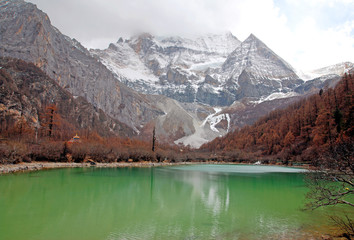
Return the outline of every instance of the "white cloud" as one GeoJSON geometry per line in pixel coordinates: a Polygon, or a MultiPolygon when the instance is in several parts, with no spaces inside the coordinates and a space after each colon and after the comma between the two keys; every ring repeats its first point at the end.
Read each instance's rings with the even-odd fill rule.
{"type": "Polygon", "coordinates": [[[128,0],[50,0],[27,0],[37,4],[39,8],[48,13],[53,23],[65,34],[80,41],[85,46],[89,48],[106,48],[110,42],[116,42],[120,36],[127,37],[139,31],[150,32],[157,35],[185,35],[198,33],[217,32],[229,30],[242,41],[250,34],[253,33],[284,59],[296,68],[311,69],[343,61],[354,61],[354,33],[353,0],[217,0],[128,0]],[[334,15],[329,11],[337,11],[334,15]]]}
{"type": "Polygon", "coordinates": [[[309,69],[318,68],[344,61],[353,61],[354,51],[354,40],[350,33],[354,28],[354,21],[345,23],[344,25],[324,30],[320,30],[316,27],[316,23],[311,19],[304,20],[293,33],[294,37],[294,44],[299,44],[300,48],[292,54],[297,57],[296,64],[303,69],[309,69]]]}

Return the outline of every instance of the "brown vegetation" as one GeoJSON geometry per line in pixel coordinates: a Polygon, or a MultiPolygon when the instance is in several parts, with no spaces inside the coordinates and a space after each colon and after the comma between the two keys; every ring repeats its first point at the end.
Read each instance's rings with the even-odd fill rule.
{"type": "Polygon", "coordinates": [[[28,137],[21,138],[17,136],[12,136],[11,138],[1,139],[0,144],[0,163],[5,164],[36,161],[63,162],[84,162],[88,161],[109,163],[110,162],[135,162],[139,161],[162,162],[170,162],[191,161],[193,160],[191,151],[187,148],[180,148],[175,146],[163,145],[157,145],[154,153],[151,149],[151,142],[147,142],[136,139],[120,138],[116,137],[108,138],[102,138],[93,132],[88,138],[83,137],[81,143],[74,143],[70,144],[66,141],[60,140],[54,140],[47,137],[42,137],[35,141],[34,138],[28,137]]]}
{"type": "Polygon", "coordinates": [[[344,142],[352,141],[353,135],[353,78],[350,74],[345,76],[335,89],[328,89],[295,104],[284,110],[277,110],[270,113],[252,126],[248,126],[227,135],[202,146],[201,150],[193,151],[187,147],[156,143],[156,151],[152,152],[152,142],[122,137],[101,137],[97,132],[87,129],[79,130],[62,117],[60,109],[54,104],[47,104],[39,113],[39,119],[40,123],[37,128],[27,122],[25,118],[19,118],[15,121],[2,121],[0,136],[4,139],[0,143],[0,158],[2,163],[9,162],[29,161],[33,160],[40,161],[68,161],[81,162],[88,158],[94,161],[99,162],[135,161],[202,161],[211,160],[218,161],[247,162],[261,160],[265,163],[279,163],[283,164],[308,163],[318,167],[320,156],[344,142]],[[82,137],[82,143],[69,146],[65,144],[76,132],[82,137]]]}
{"type": "Polygon", "coordinates": [[[283,164],[303,162],[318,165],[317,160],[322,153],[326,152],[334,146],[345,142],[352,141],[354,128],[353,125],[353,113],[354,109],[353,94],[353,76],[347,73],[334,89],[329,88],[303,100],[298,102],[283,110],[276,110],[270,113],[258,121],[252,126],[248,126],[229,134],[222,138],[218,138],[213,141],[202,146],[201,150],[212,152],[219,154],[225,152],[235,151],[239,150],[248,158],[259,159],[266,161],[282,162],[283,164]]]}

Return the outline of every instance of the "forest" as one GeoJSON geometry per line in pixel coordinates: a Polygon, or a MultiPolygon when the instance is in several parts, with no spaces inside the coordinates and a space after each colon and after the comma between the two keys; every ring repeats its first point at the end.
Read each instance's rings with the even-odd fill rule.
{"type": "Polygon", "coordinates": [[[322,89],[316,94],[308,97],[282,110],[276,110],[271,112],[266,116],[257,121],[254,125],[245,127],[237,130],[202,146],[201,150],[218,154],[235,152],[235,158],[256,159],[260,160],[265,163],[269,162],[286,164],[301,163],[316,165],[318,160],[322,155],[332,151],[336,146],[353,146],[353,113],[354,109],[353,94],[353,74],[349,74],[344,75],[340,82],[333,88],[322,89]]]}

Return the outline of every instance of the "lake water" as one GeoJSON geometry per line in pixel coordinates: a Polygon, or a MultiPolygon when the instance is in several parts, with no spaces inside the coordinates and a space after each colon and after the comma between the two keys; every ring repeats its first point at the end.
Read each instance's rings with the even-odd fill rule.
{"type": "Polygon", "coordinates": [[[306,239],[308,234],[326,225],[326,213],[322,210],[311,212],[300,211],[304,204],[306,189],[300,169],[265,166],[227,165],[187,165],[182,166],[147,168],[85,168],[59,169],[0,176],[0,239],[25,239],[29,240],[52,239],[86,239],[203,239],[306,239]]]}

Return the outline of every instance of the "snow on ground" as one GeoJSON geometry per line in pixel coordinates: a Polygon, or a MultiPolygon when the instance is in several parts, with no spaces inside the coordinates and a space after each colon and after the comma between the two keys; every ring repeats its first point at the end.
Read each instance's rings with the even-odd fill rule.
{"type": "Polygon", "coordinates": [[[208,136],[205,130],[201,126],[198,121],[194,119],[193,124],[196,131],[191,135],[187,136],[184,137],[179,139],[174,142],[175,144],[179,144],[181,143],[186,146],[190,146],[193,148],[198,148],[205,143],[206,143],[209,141],[208,136]]]}
{"type": "Polygon", "coordinates": [[[286,93],[280,92],[275,92],[277,93],[272,93],[272,94],[268,96],[265,96],[261,97],[258,101],[254,101],[251,103],[254,103],[259,104],[263,102],[270,101],[277,99],[288,98],[296,96],[300,95],[299,94],[295,92],[290,92],[286,93]]]}
{"type": "Polygon", "coordinates": [[[173,36],[167,37],[159,36],[154,39],[156,43],[160,46],[165,48],[168,47],[181,47],[201,52],[211,52],[226,56],[230,53],[240,45],[240,41],[229,32],[226,32],[221,34],[214,34],[196,35],[187,37],[183,37],[173,36]]]}
{"type": "Polygon", "coordinates": [[[222,64],[225,62],[226,58],[224,57],[217,57],[213,58],[211,57],[208,61],[200,63],[198,63],[191,65],[190,70],[195,71],[204,71],[208,69],[209,68],[221,68],[222,64]]]}
{"type": "Polygon", "coordinates": [[[230,118],[229,114],[221,114],[217,115],[223,110],[220,108],[214,108],[215,112],[207,116],[205,120],[201,123],[195,119],[194,118],[193,123],[195,130],[195,131],[192,135],[186,136],[175,141],[175,144],[179,144],[181,143],[186,146],[189,145],[194,148],[198,148],[203,144],[208,142],[219,136],[221,136],[225,134],[229,131],[230,125],[230,118]],[[224,131],[220,132],[216,127],[217,124],[224,119],[228,121],[228,126],[227,131],[224,131]]]}
{"type": "Polygon", "coordinates": [[[221,112],[222,109],[220,108],[216,108],[215,106],[214,111],[216,111],[212,114],[208,116],[207,117],[203,122],[201,126],[203,127],[207,122],[211,122],[213,120],[211,120],[217,113],[221,112]]]}
{"type": "Polygon", "coordinates": [[[103,51],[99,50],[93,53],[98,55],[102,63],[110,70],[119,76],[120,76],[134,82],[137,81],[143,81],[147,83],[155,83],[159,79],[152,72],[149,68],[147,68],[138,55],[128,44],[124,43],[114,43],[107,49],[103,51]]]}
{"type": "Polygon", "coordinates": [[[210,115],[205,119],[201,125],[201,127],[203,127],[207,124],[205,123],[209,123],[210,129],[215,132],[219,132],[219,131],[216,127],[216,125],[220,123],[223,120],[227,120],[228,122],[228,127],[227,131],[229,130],[230,124],[230,118],[229,114],[224,114],[216,115],[223,109],[219,108],[214,108],[215,113],[214,113],[210,115]]]}
{"type": "Polygon", "coordinates": [[[139,80],[143,80],[146,82],[157,82],[158,80],[159,79],[155,76],[149,73],[139,71],[135,69],[127,68],[123,68],[121,69],[117,69],[117,71],[118,73],[126,78],[134,81],[139,80]]]}

